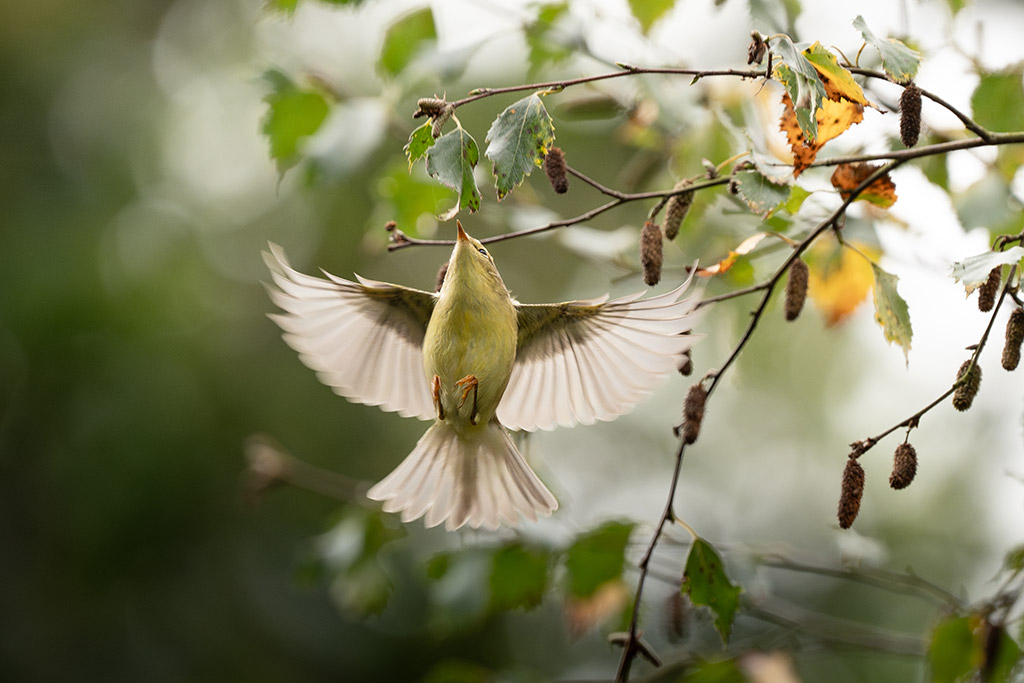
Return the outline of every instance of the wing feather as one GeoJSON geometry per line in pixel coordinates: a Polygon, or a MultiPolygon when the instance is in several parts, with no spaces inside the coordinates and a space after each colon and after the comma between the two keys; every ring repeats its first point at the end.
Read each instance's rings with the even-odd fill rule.
{"type": "Polygon", "coordinates": [[[693,310],[697,302],[697,296],[684,297],[692,279],[672,291],[645,299],[641,293],[609,301],[605,298],[544,305],[517,304],[519,333],[516,363],[497,414],[500,421],[511,429],[536,430],[614,419],[645,399],[659,382],[675,371],[684,354],[699,337],[689,333],[697,318],[693,310]]]}
{"type": "Polygon", "coordinates": [[[326,273],[327,279],[303,274],[291,268],[282,249],[272,244],[263,257],[272,274],[273,286],[268,287],[272,301],[285,312],[269,316],[284,330],[283,338],[298,354],[303,363],[315,371],[320,380],[347,399],[426,420],[435,416],[422,362],[423,337],[436,299],[435,294],[359,277],[354,282],[326,273]]]}

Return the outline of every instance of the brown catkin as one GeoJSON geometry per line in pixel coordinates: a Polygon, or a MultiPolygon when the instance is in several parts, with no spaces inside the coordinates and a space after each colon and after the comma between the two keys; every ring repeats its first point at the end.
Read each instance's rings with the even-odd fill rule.
{"type": "Polygon", "coordinates": [[[559,147],[552,147],[548,152],[544,159],[546,173],[550,183],[555,192],[559,194],[565,194],[568,190],[568,179],[565,158],[563,150],[559,147]]]}
{"type": "Polygon", "coordinates": [[[445,261],[441,266],[437,274],[436,281],[435,292],[439,292],[444,282],[447,271],[448,270],[449,262],[445,261]]]}
{"type": "MultiPolygon", "coordinates": [[[[693,190],[689,190],[680,194],[672,195],[667,201],[664,225],[664,233],[666,238],[673,241],[678,234],[680,226],[690,209],[694,196],[693,190]]],[[[689,180],[685,179],[675,185],[674,190],[679,190],[691,184],[689,180]]]]}
{"type": "Polygon", "coordinates": [[[956,389],[953,395],[953,405],[957,410],[962,412],[969,409],[980,387],[981,377],[981,368],[976,363],[971,368],[971,361],[965,361],[961,366],[957,374],[957,382],[969,371],[967,380],[956,389]]]}
{"type": "Polygon", "coordinates": [[[806,263],[798,257],[790,267],[785,292],[784,312],[786,321],[793,321],[798,317],[804,305],[807,293],[809,277],[809,269],[806,263]]]}
{"type": "Polygon", "coordinates": [[[449,104],[442,107],[438,113],[432,116],[432,126],[431,131],[434,138],[438,138],[442,135],[443,127],[447,121],[451,118],[454,108],[449,104]]]}
{"type": "Polygon", "coordinates": [[[858,515],[864,490],[865,476],[863,468],[854,457],[849,457],[843,473],[840,498],[838,506],[838,518],[840,527],[846,530],[850,527],[858,515]]]}
{"type": "Polygon", "coordinates": [[[442,112],[446,105],[445,100],[437,98],[420,98],[417,103],[418,110],[413,114],[413,118],[419,118],[423,116],[436,116],[442,112]]]}
{"type": "Polygon", "coordinates": [[[763,36],[758,31],[751,31],[751,41],[748,46],[748,56],[747,65],[760,64],[767,50],[768,46],[763,36]]]}
{"type": "Polygon", "coordinates": [[[991,311],[994,305],[999,286],[1001,282],[1002,270],[1002,266],[997,266],[991,270],[985,282],[978,287],[978,307],[980,311],[985,312],[991,311]]]}
{"type": "Polygon", "coordinates": [[[707,393],[702,384],[699,382],[691,386],[684,402],[683,416],[684,420],[682,433],[685,444],[693,444],[698,438],[704,414],[707,397],[707,393]]]}
{"type": "Polygon", "coordinates": [[[900,117],[900,135],[902,143],[907,147],[914,147],[918,141],[921,129],[921,91],[913,82],[904,87],[899,103],[900,117]]]}
{"type": "Polygon", "coordinates": [[[912,482],[916,474],[917,468],[917,458],[915,449],[910,443],[901,443],[896,449],[894,454],[893,469],[889,480],[891,488],[898,490],[905,488],[912,482]]]}
{"type": "Polygon", "coordinates": [[[1024,339],[1024,309],[1018,307],[1011,314],[1007,322],[1005,334],[1005,341],[1002,356],[1002,367],[1009,371],[1015,370],[1019,363],[1021,355],[1021,346],[1024,339]]]}
{"type": "Polygon", "coordinates": [[[652,286],[656,285],[660,280],[663,261],[663,239],[660,227],[655,223],[648,221],[644,225],[640,238],[640,260],[645,284],[652,286]]]}
{"type": "Polygon", "coordinates": [[[683,353],[683,354],[678,363],[677,368],[679,373],[684,376],[691,376],[693,369],[692,354],[690,348],[683,353]]]}
{"type": "Polygon", "coordinates": [[[686,619],[687,613],[687,600],[680,590],[674,590],[667,596],[665,607],[665,625],[668,638],[670,642],[677,642],[682,639],[685,634],[686,619]]]}

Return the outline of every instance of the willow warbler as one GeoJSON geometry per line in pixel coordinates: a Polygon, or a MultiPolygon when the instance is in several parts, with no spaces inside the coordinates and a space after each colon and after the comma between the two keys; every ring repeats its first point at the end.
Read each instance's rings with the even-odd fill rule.
{"type": "Polygon", "coordinates": [[[463,526],[495,528],[554,512],[558,502],[521,456],[506,429],[537,430],[613,419],[647,397],[656,383],[675,370],[695,338],[689,334],[696,298],[681,299],[690,281],[670,292],[644,300],[640,294],[613,300],[599,299],[539,305],[521,304],[512,298],[486,248],[457,225],[457,238],[440,291],[433,293],[361,278],[354,282],[325,273],[327,280],[293,271],[281,249],[273,244],[264,256],[276,286],[270,289],[271,298],[286,313],[270,315],[284,331],[284,339],[324,383],[348,399],[433,422],[411,453],[391,474],[367,491],[370,498],[384,502],[384,511],[399,512],[406,523],[423,516],[428,527],[444,522],[449,531],[463,526]]]}

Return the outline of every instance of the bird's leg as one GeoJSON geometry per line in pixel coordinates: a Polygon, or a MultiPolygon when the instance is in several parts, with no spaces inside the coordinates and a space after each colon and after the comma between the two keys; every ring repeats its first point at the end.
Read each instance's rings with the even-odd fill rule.
{"type": "Polygon", "coordinates": [[[436,411],[437,419],[441,420],[445,420],[445,412],[440,397],[441,381],[439,375],[434,375],[432,382],[432,396],[436,411]]]}
{"type": "Polygon", "coordinates": [[[477,423],[478,413],[477,397],[478,381],[474,375],[467,375],[467,376],[455,382],[455,385],[463,388],[463,394],[459,406],[460,410],[465,403],[471,390],[473,394],[473,401],[470,419],[471,424],[475,425],[477,423]]]}

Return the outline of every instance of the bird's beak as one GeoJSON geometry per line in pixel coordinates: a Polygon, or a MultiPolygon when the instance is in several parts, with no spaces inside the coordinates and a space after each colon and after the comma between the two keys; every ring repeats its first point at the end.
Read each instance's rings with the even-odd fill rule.
{"type": "Polygon", "coordinates": [[[461,222],[457,219],[457,240],[460,242],[469,242],[469,237],[462,227],[461,222]]]}

